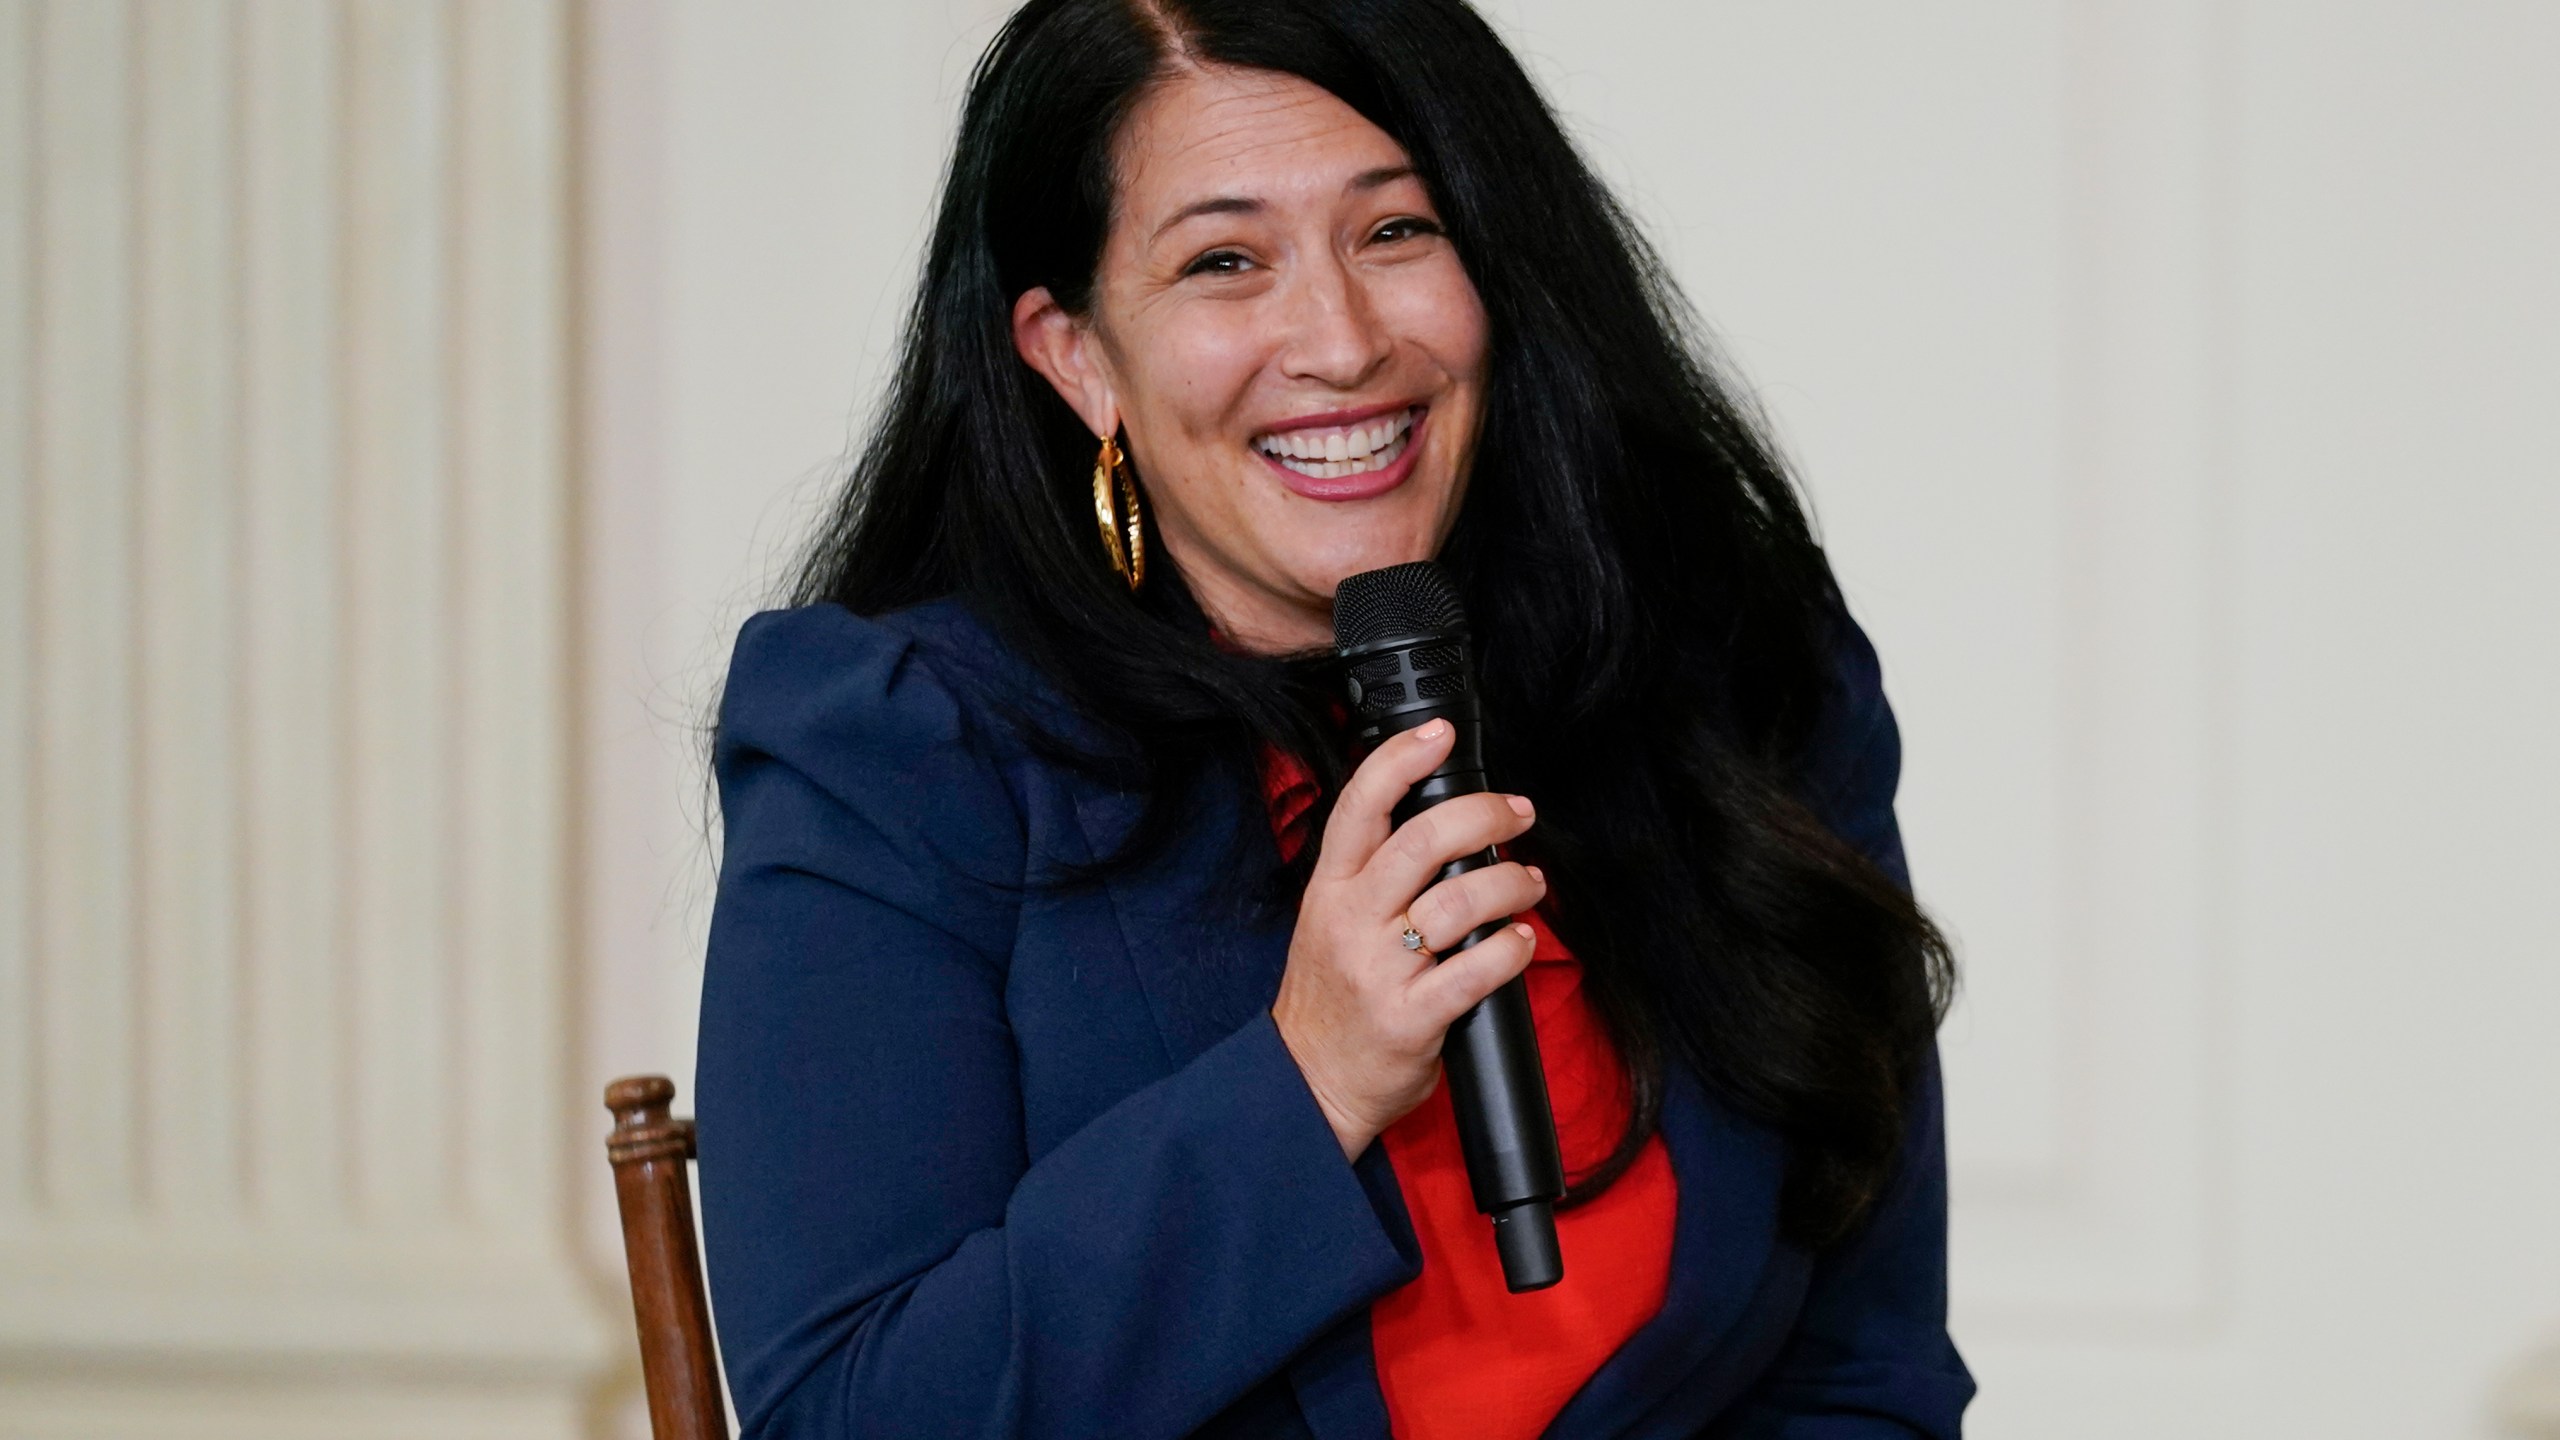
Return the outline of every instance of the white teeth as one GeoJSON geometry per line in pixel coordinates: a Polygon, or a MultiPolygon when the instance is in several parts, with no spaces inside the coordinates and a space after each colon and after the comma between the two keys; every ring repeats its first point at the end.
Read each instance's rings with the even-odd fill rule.
{"type": "Polygon", "coordinates": [[[1412,408],[1369,423],[1322,432],[1291,431],[1257,437],[1253,443],[1257,449],[1301,473],[1320,478],[1331,478],[1383,468],[1397,457],[1420,411],[1412,408]]]}
{"type": "Polygon", "coordinates": [[[1328,433],[1320,440],[1304,432],[1258,437],[1255,447],[1290,470],[1312,478],[1330,479],[1384,469],[1401,457],[1418,412],[1409,410],[1381,422],[1328,433]]]}

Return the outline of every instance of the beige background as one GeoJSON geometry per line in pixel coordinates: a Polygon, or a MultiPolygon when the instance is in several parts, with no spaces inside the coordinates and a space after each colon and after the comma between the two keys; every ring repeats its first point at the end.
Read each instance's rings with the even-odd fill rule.
{"type": "MultiPolygon", "coordinates": [[[[960,86],[1000,7],[962,2],[0,0],[0,1435],[553,1434],[632,1425],[593,1092],[613,1072],[686,1069],[709,871],[696,736],[736,621],[758,605],[866,411],[900,315],[960,86]]],[[[2560,946],[2551,937],[2560,491],[2541,429],[2560,375],[2560,9],[2537,1],[1969,0],[1957,5],[1500,0],[1489,5],[1731,347],[1795,457],[1906,729],[1904,817],[1920,892],[1962,943],[1968,989],[1948,1030],[1958,1338],[1983,1381],[1980,1436],[2483,1437],[2560,1421],[2560,1270],[2560,946]]]]}

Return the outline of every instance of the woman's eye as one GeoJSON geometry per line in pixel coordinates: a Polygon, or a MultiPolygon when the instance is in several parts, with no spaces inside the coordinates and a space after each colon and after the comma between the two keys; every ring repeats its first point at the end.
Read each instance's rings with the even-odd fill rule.
{"type": "Polygon", "coordinates": [[[1231,250],[1212,250],[1193,260],[1184,270],[1185,275],[1229,275],[1241,273],[1252,264],[1244,255],[1231,250]]]}
{"type": "Polygon", "coordinates": [[[1382,224],[1372,235],[1373,242],[1389,243],[1419,236],[1436,235],[1443,233],[1440,226],[1429,220],[1418,217],[1401,217],[1382,224]]]}

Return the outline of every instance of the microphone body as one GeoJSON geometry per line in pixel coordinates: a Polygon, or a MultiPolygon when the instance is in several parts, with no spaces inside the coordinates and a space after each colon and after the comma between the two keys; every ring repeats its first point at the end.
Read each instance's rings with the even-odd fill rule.
{"type": "MultiPolygon", "coordinates": [[[[1459,1018],[1446,1033],[1443,1063],[1476,1207],[1490,1219],[1508,1287],[1514,1294],[1546,1288],[1563,1278],[1553,1208],[1565,1191],[1560,1151],[1525,982],[1516,976],[1459,1018]]],[[[1413,787],[1393,811],[1398,825],[1435,804],[1490,788],[1484,768],[1482,711],[1475,687],[1469,638],[1453,584],[1429,561],[1354,575],[1343,582],[1335,602],[1337,651],[1363,752],[1395,734],[1440,718],[1456,731],[1450,753],[1440,766],[1413,787]]],[[[1500,863],[1490,848],[1444,866],[1439,880],[1500,863]]],[[[1456,953],[1496,934],[1510,921],[1504,918],[1479,927],[1446,953],[1456,953]]]]}

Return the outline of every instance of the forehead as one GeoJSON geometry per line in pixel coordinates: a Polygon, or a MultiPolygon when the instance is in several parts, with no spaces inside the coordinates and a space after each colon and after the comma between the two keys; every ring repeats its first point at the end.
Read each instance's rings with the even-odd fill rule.
{"type": "Polygon", "coordinates": [[[1126,124],[1115,155],[1120,205],[1128,218],[1142,224],[1206,197],[1233,195],[1275,205],[1332,200],[1361,174],[1409,163],[1401,145],[1335,95],[1293,74],[1219,66],[1183,67],[1151,87],[1126,124]]]}

